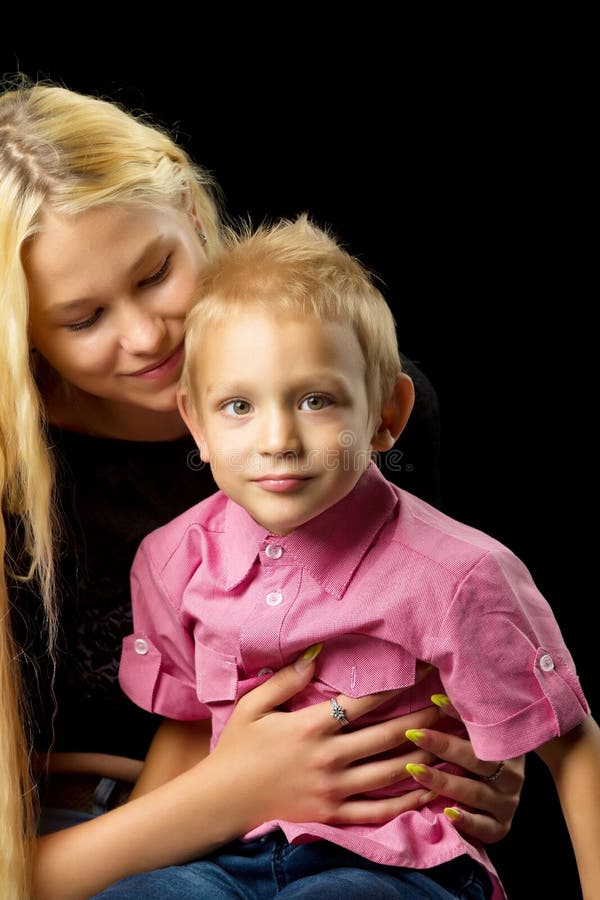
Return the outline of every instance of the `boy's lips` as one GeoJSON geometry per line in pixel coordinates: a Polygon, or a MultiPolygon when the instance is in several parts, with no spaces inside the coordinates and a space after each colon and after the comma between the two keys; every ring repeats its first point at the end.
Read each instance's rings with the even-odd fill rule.
{"type": "Polygon", "coordinates": [[[285,475],[278,474],[263,476],[254,480],[259,486],[268,491],[277,492],[283,492],[292,491],[298,488],[311,478],[311,476],[300,476],[296,474],[285,475]]]}

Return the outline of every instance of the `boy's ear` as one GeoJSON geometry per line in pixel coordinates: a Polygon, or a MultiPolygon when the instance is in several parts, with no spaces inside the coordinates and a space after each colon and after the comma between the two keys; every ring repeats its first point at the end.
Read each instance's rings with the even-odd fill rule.
{"type": "Polygon", "coordinates": [[[378,425],[372,439],[372,448],[376,451],[385,452],[392,448],[405,426],[413,409],[415,394],[413,382],[407,374],[401,373],[397,379],[390,399],[383,405],[378,425]]]}
{"type": "Polygon", "coordinates": [[[208,449],[198,414],[186,390],[179,388],[177,391],[177,402],[179,411],[181,416],[193,437],[200,453],[201,460],[205,463],[210,463],[210,459],[208,449]]]}

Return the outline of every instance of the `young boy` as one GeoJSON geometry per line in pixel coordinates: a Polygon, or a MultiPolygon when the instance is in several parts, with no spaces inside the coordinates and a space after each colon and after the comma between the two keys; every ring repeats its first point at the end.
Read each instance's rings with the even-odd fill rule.
{"type": "MultiPolygon", "coordinates": [[[[315,679],[293,702],[294,708],[330,698],[332,717],[348,725],[338,698],[414,686],[386,703],[386,718],[424,705],[431,692],[448,692],[481,759],[505,759],[536,749],[552,771],[571,835],[586,900],[600,897],[600,739],[557,624],[523,564],[506,547],[386,482],[373,461],[373,454],[391,449],[413,407],[413,384],[401,370],[392,313],[361,265],[304,217],[237,238],[204,272],[198,302],[188,319],[185,366],[179,395],[181,411],[221,491],[144,540],[131,570],[135,631],[124,643],[120,677],[125,692],[142,707],[179,720],[212,717],[213,745],[239,697],[310,645],[322,643],[315,679]],[[418,659],[436,667],[422,682],[414,678],[418,659]]],[[[346,826],[269,822],[209,861],[194,864],[196,896],[210,883],[215,897],[235,896],[264,877],[262,897],[404,897],[411,887],[425,897],[502,897],[504,892],[484,849],[468,842],[452,827],[440,798],[425,808],[404,813],[384,825],[346,826]]],[[[415,784],[410,777],[386,789],[389,794],[410,790],[415,784]]],[[[447,729],[463,729],[452,720],[447,729]]]]}

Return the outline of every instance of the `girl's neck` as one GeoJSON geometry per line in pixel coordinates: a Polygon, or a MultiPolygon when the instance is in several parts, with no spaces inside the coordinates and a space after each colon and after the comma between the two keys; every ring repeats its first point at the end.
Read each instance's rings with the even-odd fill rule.
{"type": "Polygon", "coordinates": [[[169,411],[155,411],[115,401],[108,401],[90,395],[71,387],[66,391],[61,391],[47,403],[47,412],[49,422],[66,430],[101,438],[111,438],[123,440],[152,442],[175,440],[189,434],[187,429],[177,410],[169,411]]]}

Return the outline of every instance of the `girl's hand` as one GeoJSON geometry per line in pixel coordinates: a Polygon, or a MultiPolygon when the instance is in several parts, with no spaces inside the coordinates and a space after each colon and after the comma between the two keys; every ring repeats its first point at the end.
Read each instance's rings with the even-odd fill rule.
{"type": "Polygon", "coordinates": [[[484,779],[498,771],[499,763],[480,761],[474,754],[471,743],[467,740],[430,729],[419,729],[421,736],[413,742],[439,759],[459,764],[479,777],[473,778],[455,775],[424,765],[419,766],[421,772],[411,768],[411,776],[422,785],[437,794],[470,809],[458,808],[449,803],[445,812],[459,831],[484,843],[493,843],[499,841],[509,833],[513,817],[517,809],[524,780],[525,756],[505,760],[497,779],[491,782],[484,779]]]}
{"type": "MultiPolygon", "coordinates": [[[[378,799],[357,798],[353,795],[368,793],[407,778],[405,764],[431,761],[433,757],[417,748],[405,738],[407,728],[427,728],[435,725],[440,713],[435,707],[346,733],[332,716],[329,701],[291,712],[283,712],[276,709],[307,685],[314,673],[314,663],[306,658],[275,673],[268,681],[249,692],[238,703],[210,757],[212,765],[222,770],[239,772],[241,781],[235,804],[235,816],[245,819],[245,830],[272,819],[344,824],[385,822],[402,812],[423,805],[433,796],[428,789],[414,790],[401,796],[378,799]],[[402,747],[404,751],[390,759],[374,760],[368,757],[402,747]]],[[[389,691],[360,698],[339,697],[348,720],[354,722],[398,693],[389,691]]],[[[431,668],[423,667],[423,675],[431,668]]]]}
{"type": "MultiPolygon", "coordinates": [[[[264,822],[276,819],[346,823],[381,823],[408,809],[421,806],[431,797],[430,788],[476,808],[476,812],[461,811],[460,830],[486,840],[498,840],[509,828],[523,777],[507,763],[496,783],[452,776],[426,769],[437,757],[460,763],[475,774],[488,775],[493,767],[475,758],[468,742],[434,731],[440,713],[436,707],[346,733],[332,716],[329,701],[289,713],[276,708],[306,686],[314,672],[314,662],[302,660],[297,668],[287,666],[241,699],[224,729],[215,750],[204,757],[206,743],[195,727],[192,740],[185,743],[186,751],[175,767],[185,769],[163,784],[96,818],[37,839],[33,870],[34,900],[84,900],[130,874],[178,864],[206,854],[264,822]],[[407,778],[406,764],[422,765],[424,787],[398,797],[375,799],[354,797],[407,778]],[[396,757],[382,760],[368,758],[395,749],[396,757]],[[406,742],[405,731],[420,732],[417,742],[406,742]]],[[[356,699],[337,697],[349,721],[354,722],[398,691],[356,699]]]]}
{"type": "MultiPolygon", "coordinates": [[[[459,831],[484,843],[494,843],[508,835],[519,801],[524,780],[525,756],[498,762],[482,761],[477,758],[469,740],[427,728],[419,728],[409,731],[407,735],[415,745],[430,754],[430,760],[439,759],[458,764],[472,773],[474,777],[456,776],[423,764],[416,770],[411,768],[411,776],[421,784],[436,793],[469,808],[458,808],[449,804],[445,812],[459,831]]],[[[460,718],[445,695],[436,695],[432,698],[444,713],[460,718]]]]}
{"type": "MultiPolygon", "coordinates": [[[[507,834],[519,800],[523,780],[524,760],[506,762],[501,775],[494,783],[449,774],[427,767],[437,759],[457,763],[479,777],[491,775],[498,765],[477,760],[469,741],[434,730],[441,711],[433,707],[347,733],[332,716],[329,701],[292,712],[281,712],[275,709],[308,684],[314,672],[314,663],[301,659],[293,666],[287,666],[241,699],[219,739],[215,752],[227,766],[242,768],[245,773],[244,799],[253,794],[255,805],[249,804],[240,814],[249,816],[248,828],[272,819],[364,824],[385,822],[404,811],[422,806],[438,793],[472,809],[459,811],[456,827],[464,833],[488,843],[498,841],[507,834]],[[406,764],[417,764],[425,769],[417,778],[424,788],[398,796],[375,799],[357,797],[407,778],[406,764]],[[398,751],[391,759],[369,759],[394,749],[398,751]],[[406,731],[410,731],[412,740],[406,740],[406,731]]],[[[392,691],[360,698],[338,697],[348,720],[354,722],[400,692],[392,691]]],[[[419,664],[420,678],[431,669],[419,664]]]]}

